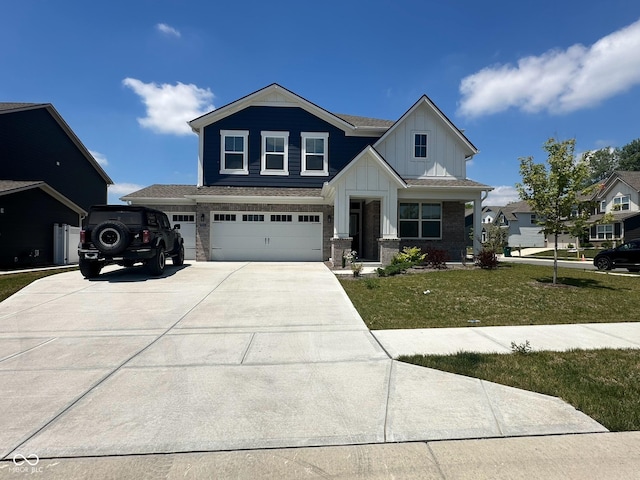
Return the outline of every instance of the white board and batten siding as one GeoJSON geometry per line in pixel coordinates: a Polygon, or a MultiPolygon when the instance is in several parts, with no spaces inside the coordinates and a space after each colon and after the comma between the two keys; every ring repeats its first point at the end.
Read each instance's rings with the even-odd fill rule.
{"type": "Polygon", "coordinates": [[[447,177],[466,178],[466,156],[470,151],[461,139],[448,124],[435,114],[429,106],[422,104],[410,113],[405,120],[399,123],[375,145],[376,149],[399,174],[403,178],[447,177]],[[414,159],[414,137],[416,133],[427,133],[427,159],[414,159]]]}
{"type": "Polygon", "coordinates": [[[322,261],[322,212],[220,212],[212,211],[211,216],[211,260],[216,261],[322,261]]]}

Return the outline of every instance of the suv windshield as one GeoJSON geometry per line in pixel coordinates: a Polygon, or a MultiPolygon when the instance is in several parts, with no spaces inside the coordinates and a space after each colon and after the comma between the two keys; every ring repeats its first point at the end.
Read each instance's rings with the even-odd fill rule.
{"type": "Polygon", "coordinates": [[[128,225],[138,225],[142,223],[142,212],[130,211],[92,211],[90,217],[90,224],[98,224],[103,222],[116,220],[128,225]]]}

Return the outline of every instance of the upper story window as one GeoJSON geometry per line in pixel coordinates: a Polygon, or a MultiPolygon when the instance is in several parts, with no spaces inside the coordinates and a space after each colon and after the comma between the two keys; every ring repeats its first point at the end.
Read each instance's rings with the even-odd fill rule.
{"type": "Polygon", "coordinates": [[[537,218],[536,214],[531,214],[530,219],[530,223],[533,225],[537,224],[537,218]]]}
{"type": "Polygon", "coordinates": [[[301,168],[301,175],[315,176],[326,176],[329,174],[328,169],[328,133],[318,133],[302,132],[301,136],[302,152],[301,159],[302,163],[301,168]]]}
{"type": "Polygon", "coordinates": [[[613,209],[616,210],[629,210],[630,208],[630,197],[631,196],[628,195],[624,196],[614,197],[613,202],[613,209]]]}
{"type": "Polygon", "coordinates": [[[221,133],[221,161],[220,174],[248,174],[248,131],[233,131],[223,130],[221,133]]]}
{"type": "Polygon", "coordinates": [[[414,139],[413,140],[413,159],[427,159],[427,138],[428,136],[426,132],[418,132],[413,135],[414,139]]]}
{"type": "Polygon", "coordinates": [[[440,203],[419,203],[400,203],[399,208],[399,232],[401,238],[413,238],[436,239],[441,238],[442,206],[440,203]]]}
{"type": "Polygon", "coordinates": [[[288,175],[288,154],[289,132],[276,132],[262,131],[262,138],[261,175],[288,175]]]}
{"type": "Polygon", "coordinates": [[[603,214],[606,210],[606,206],[607,204],[606,200],[602,200],[601,203],[600,208],[600,210],[603,214]]]}

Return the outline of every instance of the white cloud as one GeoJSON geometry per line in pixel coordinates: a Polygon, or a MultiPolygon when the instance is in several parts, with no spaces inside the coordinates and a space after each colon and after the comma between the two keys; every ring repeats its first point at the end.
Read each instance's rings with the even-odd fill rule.
{"type": "Polygon", "coordinates": [[[516,188],[512,186],[497,186],[488,194],[487,198],[483,201],[483,205],[488,206],[502,206],[506,205],[511,202],[519,201],[519,196],[516,188]]]}
{"type": "Polygon", "coordinates": [[[137,119],[140,125],[160,134],[189,135],[192,131],[186,122],[207,113],[215,108],[211,102],[214,96],[210,89],[203,89],[191,84],[184,84],[179,82],[175,85],[166,84],[146,83],[133,78],[125,78],[122,83],[140,96],[146,107],[146,117],[137,119]]]}
{"type": "Polygon", "coordinates": [[[89,150],[90,153],[94,158],[100,166],[105,167],[109,165],[108,161],[105,155],[102,154],[96,151],[89,150]]]}
{"type": "Polygon", "coordinates": [[[176,29],[164,23],[160,23],[156,25],[156,29],[162,33],[170,36],[174,36],[178,38],[182,37],[181,36],[181,33],[176,29]]]}
{"type": "Polygon", "coordinates": [[[477,117],[503,111],[513,107],[532,113],[546,111],[556,114],[570,112],[593,106],[606,99],[626,91],[640,83],[640,20],[603,38],[590,47],[577,44],[563,50],[550,50],[541,55],[521,58],[516,65],[499,65],[485,68],[463,79],[459,87],[462,97],[458,112],[466,117],[477,117]]]}

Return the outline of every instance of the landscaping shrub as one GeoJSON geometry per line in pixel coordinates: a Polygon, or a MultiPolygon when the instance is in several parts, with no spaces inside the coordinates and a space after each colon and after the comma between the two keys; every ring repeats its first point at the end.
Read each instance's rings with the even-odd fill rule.
{"type": "Polygon", "coordinates": [[[393,263],[389,265],[384,268],[378,268],[377,271],[378,276],[383,277],[391,276],[403,273],[408,269],[412,267],[414,264],[410,262],[406,262],[402,263],[393,263]]]}
{"type": "Polygon", "coordinates": [[[484,249],[478,253],[475,258],[475,265],[481,268],[486,269],[494,269],[498,267],[499,262],[496,253],[492,250],[488,249],[484,249]]]}
{"type": "Polygon", "coordinates": [[[391,263],[393,264],[406,263],[411,263],[415,265],[422,263],[427,255],[422,253],[422,250],[418,247],[404,247],[402,252],[401,252],[393,256],[391,263]]]}
{"type": "Polygon", "coordinates": [[[441,249],[429,248],[426,254],[426,263],[429,268],[438,269],[448,269],[446,262],[450,259],[447,251],[441,249]]]}

